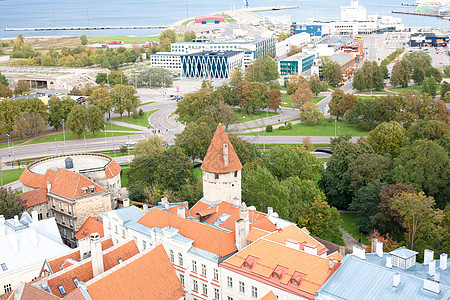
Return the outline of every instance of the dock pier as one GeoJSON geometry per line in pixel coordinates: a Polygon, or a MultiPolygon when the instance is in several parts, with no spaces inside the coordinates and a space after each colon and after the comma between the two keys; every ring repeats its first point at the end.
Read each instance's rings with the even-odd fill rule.
{"type": "Polygon", "coordinates": [[[65,30],[95,30],[118,29],[162,29],[170,27],[166,25],[147,25],[145,26],[83,26],[61,27],[49,27],[27,28],[11,28],[5,27],[4,31],[42,31],[65,30]]]}
{"type": "Polygon", "coordinates": [[[415,15],[424,16],[437,17],[445,19],[449,19],[450,17],[450,13],[431,12],[416,11],[408,10],[392,10],[392,13],[401,14],[415,15]]]}

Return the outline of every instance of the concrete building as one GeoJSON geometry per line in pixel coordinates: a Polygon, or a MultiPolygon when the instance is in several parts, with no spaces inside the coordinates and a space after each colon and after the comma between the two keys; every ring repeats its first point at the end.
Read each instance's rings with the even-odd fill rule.
{"type": "Polygon", "coordinates": [[[281,75],[290,75],[301,74],[311,69],[314,61],[315,55],[308,54],[301,52],[297,54],[278,61],[278,70],[281,75]]]}
{"type": "Polygon", "coordinates": [[[236,68],[242,68],[243,64],[244,52],[240,51],[221,51],[219,52],[207,51],[196,53],[183,55],[181,56],[182,70],[182,76],[189,78],[203,78],[218,79],[228,78],[232,70],[236,68]]]}
{"type": "Polygon", "coordinates": [[[322,25],[314,25],[298,24],[295,22],[293,22],[290,27],[290,33],[291,35],[295,35],[303,33],[306,33],[312,38],[322,37],[322,25]]]}
{"type": "Polygon", "coordinates": [[[67,253],[72,250],[63,243],[54,218],[50,218],[45,220],[38,220],[38,216],[36,211],[32,211],[32,218],[27,212],[23,213],[20,219],[17,215],[12,219],[5,220],[4,216],[0,216],[0,261],[1,268],[0,273],[0,283],[1,293],[6,293],[10,292],[18,287],[21,281],[27,282],[33,280],[38,277],[40,270],[45,259],[49,256],[62,255],[67,253]]]}
{"type": "Polygon", "coordinates": [[[444,35],[438,36],[434,33],[415,33],[413,34],[412,34],[408,43],[410,47],[446,47],[448,43],[449,39],[449,37],[444,35]]]}
{"type": "Polygon", "coordinates": [[[424,264],[416,263],[416,252],[403,247],[387,253],[383,253],[383,246],[382,242],[377,242],[375,253],[367,253],[362,249],[354,249],[353,254],[345,256],[340,267],[324,284],[317,292],[316,299],[322,300],[343,299],[360,299],[364,298],[393,300],[398,299],[450,299],[450,272],[448,266],[447,254],[441,254],[439,259],[435,260],[433,251],[425,249],[424,264]]]}
{"type": "Polygon", "coordinates": [[[311,38],[309,34],[305,32],[297,34],[296,34],[287,38],[287,39],[276,44],[276,56],[279,57],[286,55],[291,49],[293,46],[301,48],[311,42],[311,38]]]}
{"type": "Polygon", "coordinates": [[[366,20],[367,16],[367,12],[365,7],[361,5],[360,5],[358,0],[351,0],[350,6],[345,6],[341,7],[341,20],[344,21],[362,21],[366,20]]]}
{"type": "MultiPolygon", "coordinates": [[[[356,55],[349,54],[343,53],[336,53],[338,54],[334,54],[329,58],[333,61],[337,62],[341,67],[342,74],[346,75],[350,74],[354,71],[355,67],[357,64],[357,59],[356,55]]],[[[322,66],[320,65],[320,61],[319,61],[311,66],[311,74],[316,74],[320,76],[322,76],[322,66]]]]}
{"type": "Polygon", "coordinates": [[[151,65],[153,67],[157,68],[157,67],[166,69],[174,73],[178,74],[182,72],[181,55],[172,53],[173,52],[157,52],[159,53],[152,54],[150,55],[151,65]]]}

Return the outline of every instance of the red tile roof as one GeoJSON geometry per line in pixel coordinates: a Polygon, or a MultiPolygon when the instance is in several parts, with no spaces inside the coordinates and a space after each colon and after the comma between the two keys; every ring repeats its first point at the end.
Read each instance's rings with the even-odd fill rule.
{"type": "Polygon", "coordinates": [[[242,165],[225,131],[220,123],[219,123],[210,145],[202,163],[201,169],[208,172],[215,173],[228,173],[237,171],[242,169],[242,165]],[[223,147],[224,143],[228,145],[228,165],[225,165],[223,154],[223,147]]]}
{"type": "Polygon", "coordinates": [[[49,199],[47,195],[47,190],[45,187],[34,190],[21,194],[17,195],[22,199],[25,200],[27,208],[30,208],[36,205],[38,205],[47,202],[49,199]]]}
{"type": "MultiPolygon", "coordinates": [[[[59,284],[63,286],[67,294],[68,294],[77,288],[72,279],[77,276],[78,281],[86,282],[93,278],[92,259],[89,258],[79,263],[54,274],[48,277],[48,285],[53,294],[62,297],[62,296],[58,288],[59,284]]],[[[121,258],[124,262],[135,255],[139,253],[139,251],[134,241],[130,241],[124,244],[120,244],[103,252],[103,258],[104,270],[106,271],[119,264],[118,259],[121,258]]]]}
{"type": "Polygon", "coordinates": [[[39,299],[40,300],[57,300],[60,298],[47,292],[43,290],[28,283],[24,283],[23,289],[22,289],[21,293],[17,293],[17,297],[19,294],[20,296],[21,297],[16,299],[23,300],[35,300],[39,299]]]}
{"type": "Polygon", "coordinates": [[[270,291],[270,292],[266,294],[266,295],[259,299],[260,300],[277,300],[276,296],[274,295],[272,291],[270,291]]]}
{"type": "Polygon", "coordinates": [[[106,166],[105,175],[107,178],[111,178],[119,174],[121,171],[122,170],[119,164],[113,159],[110,156],[104,155],[111,159],[110,163],[106,166]]]}
{"type": "MultiPolygon", "coordinates": [[[[81,188],[86,188],[90,186],[94,186],[95,188],[94,194],[105,191],[107,190],[105,189],[83,175],[64,169],[60,169],[55,179],[51,184],[51,188],[50,193],[51,193],[70,199],[75,199],[83,196],[81,188]]],[[[88,194],[91,194],[89,190],[88,188],[88,194]]]]}
{"type": "Polygon", "coordinates": [[[87,290],[93,300],[129,299],[130,300],[177,300],[183,297],[185,292],[165,251],[161,244],[154,248],[132,258],[127,263],[112,269],[110,274],[104,272],[104,276],[100,275],[98,279],[93,279],[87,283],[87,290]]]}
{"type": "MultiPolygon", "coordinates": [[[[194,241],[193,246],[218,255],[221,256],[225,256],[236,251],[235,242],[235,236],[234,232],[227,233],[225,231],[197,221],[181,218],[174,214],[170,214],[170,223],[171,227],[178,229],[181,235],[194,241]]],[[[141,224],[150,228],[156,227],[161,228],[169,226],[169,218],[167,212],[157,209],[152,209],[138,221],[141,224]]]]}
{"type": "Polygon", "coordinates": [[[88,218],[74,235],[76,239],[80,240],[84,238],[90,237],[91,234],[96,232],[99,233],[100,237],[104,237],[103,224],[95,219],[91,217],[88,217],[88,218]]]}

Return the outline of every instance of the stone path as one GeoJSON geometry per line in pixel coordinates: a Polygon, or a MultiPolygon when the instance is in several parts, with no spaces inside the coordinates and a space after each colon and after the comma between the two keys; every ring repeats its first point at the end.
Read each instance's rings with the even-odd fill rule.
{"type": "Polygon", "coordinates": [[[355,245],[360,247],[363,245],[360,243],[347,232],[344,229],[340,228],[339,228],[342,233],[342,236],[346,245],[346,247],[352,249],[355,245]]]}

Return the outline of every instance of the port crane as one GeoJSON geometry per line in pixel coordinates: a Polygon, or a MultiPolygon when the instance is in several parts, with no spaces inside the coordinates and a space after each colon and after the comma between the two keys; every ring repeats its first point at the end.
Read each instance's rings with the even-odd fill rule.
{"type": "Polygon", "coordinates": [[[249,6],[248,0],[244,0],[245,8],[248,8],[249,6]]]}

